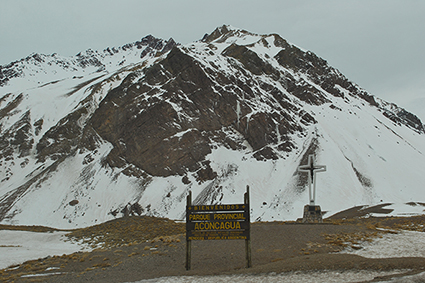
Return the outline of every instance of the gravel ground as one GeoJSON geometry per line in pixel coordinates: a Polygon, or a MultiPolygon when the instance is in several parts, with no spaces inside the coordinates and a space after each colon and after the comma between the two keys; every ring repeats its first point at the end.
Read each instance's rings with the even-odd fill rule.
{"type": "Polygon", "coordinates": [[[383,232],[376,227],[423,229],[424,217],[399,218],[380,218],[337,220],[329,220],[323,224],[305,224],[281,222],[253,223],[251,227],[252,257],[252,268],[246,268],[245,251],[245,242],[241,240],[207,241],[192,241],[192,270],[185,270],[185,246],[184,223],[179,223],[166,219],[146,217],[131,217],[119,219],[89,228],[76,230],[71,235],[73,240],[83,241],[99,248],[91,252],[80,252],[69,255],[50,257],[28,262],[8,269],[0,270],[0,281],[7,282],[131,282],[162,277],[179,276],[204,276],[209,275],[236,276],[250,274],[254,275],[275,273],[324,271],[328,272],[367,271],[387,271],[402,270],[401,274],[412,274],[423,272],[425,267],[425,257],[372,259],[350,254],[337,253],[346,247],[356,248],[359,242],[379,237],[383,232]]]}

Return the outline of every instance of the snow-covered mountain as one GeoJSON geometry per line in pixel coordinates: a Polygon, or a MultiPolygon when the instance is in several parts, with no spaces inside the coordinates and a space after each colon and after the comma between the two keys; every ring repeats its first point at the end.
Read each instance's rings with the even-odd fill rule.
{"type": "Polygon", "coordinates": [[[295,219],[301,216],[303,207],[308,201],[306,177],[297,173],[297,166],[305,164],[309,154],[314,154],[318,162],[327,166],[327,172],[317,175],[317,203],[330,213],[354,206],[391,202],[413,202],[424,201],[422,178],[425,161],[425,127],[414,114],[373,96],[352,82],[321,58],[288,42],[276,34],[259,35],[229,26],[222,26],[193,44],[182,45],[148,36],[135,43],[102,51],[89,50],[70,58],[35,54],[6,66],[0,66],[0,223],[37,224],[59,227],[77,227],[87,226],[129,213],[150,215],[181,219],[184,213],[187,192],[192,190],[196,204],[242,203],[246,185],[250,185],[252,216],[253,220],[274,220],[295,219]]]}

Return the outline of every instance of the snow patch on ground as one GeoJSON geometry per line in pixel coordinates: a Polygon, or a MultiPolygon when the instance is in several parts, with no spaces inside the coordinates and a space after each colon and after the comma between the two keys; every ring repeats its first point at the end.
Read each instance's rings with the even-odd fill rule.
{"type": "MultiPolygon", "coordinates": [[[[390,209],[393,211],[387,214],[372,213],[370,216],[377,217],[383,216],[384,217],[394,216],[397,217],[408,217],[412,216],[421,215],[425,213],[425,205],[424,203],[414,202],[411,202],[407,203],[393,203],[383,207],[385,209],[390,209]]],[[[368,207],[363,208],[364,209],[368,207]]]]}
{"type": "Polygon", "coordinates": [[[369,280],[373,280],[375,277],[380,276],[395,275],[403,271],[346,271],[342,272],[334,271],[329,271],[325,272],[321,271],[316,272],[291,272],[278,274],[274,273],[255,275],[240,275],[218,276],[194,276],[168,277],[138,281],[136,283],[149,283],[186,282],[216,283],[219,282],[245,282],[252,283],[256,282],[281,283],[296,283],[313,282],[317,283],[348,282],[357,282],[369,280]]]}
{"type": "Polygon", "coordinates": [[[410,276],[406,276],[401,278],[395,278],[389,281],[382,281],[382,283],[418,283],[425,282],[425,272],[423,273],[422,273],[410,276]]]}
{"type": "Polygon", "coordinates": [[[382,238],[378,238],[370,242],[365,242],[361,244],[362,248],[358,250],[346,249],[340,253],[354,254],[368,258],[381,258],[404,257],[425,257],[425,232],[409,231],[401,231],[397,234],[384,234],[382,238]]]}
{"type": "Polygon", "coordinates": [[[77,243],[65,242],[67,236],[64,236],[70,232],[35,232],[8,230],[0,230],[0,269],[6,268],[13,265],[20,264],[26,261],[57,255],[70,254],[80,251],[90,251],[91,249],[77,243]]]}

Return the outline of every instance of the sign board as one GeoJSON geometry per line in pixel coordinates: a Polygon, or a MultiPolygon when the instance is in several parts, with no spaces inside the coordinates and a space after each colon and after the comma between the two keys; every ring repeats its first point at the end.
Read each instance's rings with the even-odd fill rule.
{"type": "Polygon", "coordinates": [[[191,265],[191,241],[196,240],[245,240],[247,267],[252,267],[251,258],[250,225],[249,192],[249,188],[247,185],[247,191],[244,195],[244,203],[240,204],[201,205],[192,205],[192,199],[190,190],[187,198],[186,215],[186,269],[189,270],[191,265]]]}
{"type": "Polygon", "coordinates": [[[250,235],[249,231],[250,225],[249,204],[230,204],[228,205],[214,205],[192,206],[187,206],[186,220],[187,240],[248,240],[250,235]]]}

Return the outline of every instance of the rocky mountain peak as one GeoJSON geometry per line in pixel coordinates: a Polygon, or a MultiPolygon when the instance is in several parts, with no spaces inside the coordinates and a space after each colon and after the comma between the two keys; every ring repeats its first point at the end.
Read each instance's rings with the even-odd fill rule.
{"type": "Polygon", "coordinates": [[[245,30],[234,27],[230,25],[223,25],[219,27],[218,27],[210,34],[205,34],[202,40],[204,42],[210,43],[214,41],[219,42],[224,42],[228,39],[233,37],[234,38],[243,37],[247,35],[257,36],[259,36],[255,34],[245,30]]]}

